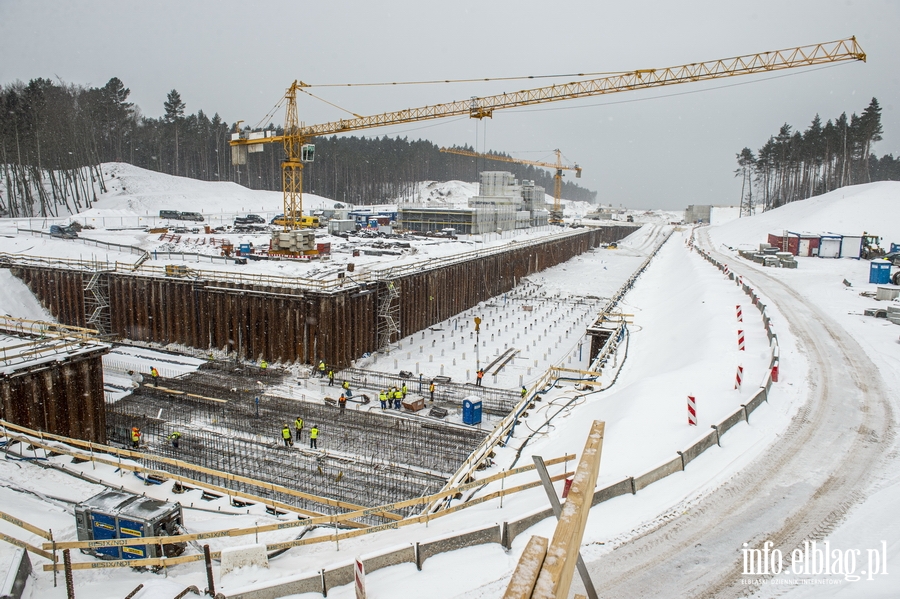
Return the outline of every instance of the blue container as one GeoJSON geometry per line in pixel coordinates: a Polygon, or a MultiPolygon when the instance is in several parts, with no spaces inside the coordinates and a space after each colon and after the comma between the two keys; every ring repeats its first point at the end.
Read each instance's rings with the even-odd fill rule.
{"type": "Polygon", "coordinates": [[[884,260],[873,260],[870,265],[869,284],[890,284],[891,280],[891,262],[884,260]]]}
{"type": "Polygon", "coordinates": [[[482,402],[480,401],[473,402],[469,400],[463,400],[463,423],[469,425],[479,425],[482,421],[482,402]]]}

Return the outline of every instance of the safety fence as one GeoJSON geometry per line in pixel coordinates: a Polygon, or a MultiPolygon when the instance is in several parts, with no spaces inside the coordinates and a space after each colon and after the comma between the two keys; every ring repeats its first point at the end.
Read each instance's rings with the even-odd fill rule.
{"type": "MultiPolygon", "coordinates": [[[[66,239],[66,241],[96,247],[100,247],[124,253],[128,253],[143,256],[147,254],[147,251],[139,247],[91,239],[81,236],[70,239],[66,239]]],[[[37,237],[58,239],[59,237],[50,233],[38,230],[26,229],[17,229],[17,234],[27,234],[37,237]]]]}
{"type": "Polygon", "coordinates": [[[508,415],[522,398],[519,392],[499,388],[482,386],[466,383],[454,383],[442,377],[425,378],[421,375],[415,378],[356,368],[347,368],[338,373],[337,379],[350,381],[353,389],[362,388],[374,391],[377,398],[378,392],[395,387],[399,389],[406,383],[411,392],[429,397],[429,383],[435,379],[434,399],[457,405],[461,405],[465,397],[476,396],[483,402],[483,409],[486,413],[508,415]]]}
{"type": "MultiPolygon", "coordinates": [[[[522,466],[430,496],[384,506],[360,509],[349,514],[309,517],[266,525],[170,536],[58,542],[45,543],[42,550],[16,539],[5,539],[54,562],[43,566],[45,571],[62,570],[67,567],[72,570],[125,567],[166,567],[203,560],[203,554],[189,555],[172,558],[157,558],[134,560],[92,561],[64,565],[54,559],[56,550],[92,548],[100,547],[191,542],[217,538],[246,536],[294,528],[329,527],[334,529],[334,534],[268,544],[267,551],[280,551],[296,547],[321,543],[338,542],[365,534],[371,534],[384,530],[398,528],[429,521],[490,500],[500,498],[538,486],[541,481],[534,481],[503,489],[477,499],[451,507],[436,515],[426,514],[383,525],[347,530],[347,525],[355,524],[349,519],[401,509],[410,505],[423,504],[436,499],[456,496],[471,488],[498,481],[533,470],[534,466],[522,466]]],[[[84,460],[91,459],[99,463],[111,463],[95,455],[76,454],[29,438],[6,434],[9,440],[27,442],[36,447],[59,454],[69,454],[84,460]]],[[[566,464],[576,456],[568,455],[546,461],[547,465],[566,464]]],[[[141,470],[146,476],[154,476],[153,471],[122,463],[122,469],[141,470]]],[[[30,531],[52,540],[51,532],[32,527],[30,531]]],[[[551,478],[554,482],[573,476],[571,471],[566,471],[551,478]]],[[[212,559],[220,559],[221,552],[212,552],[212,559]]],[[[10,516],[11,521],[18,521],[10,516]]]]}
{"type": "MultiPolygon", "coordinates": [[[[516,240],[500,246],[433,258],[425,261],[415,261],[408,264],[383,268],[375,266],[356,272],[351,278],[336,268],[318,278],[281,276],[247,272],[191,269],[185,276],[189,278],[243,285],[278,287],[326,292],[340,292],[348,288],[415,275],[423,272],[442,269],[452,265],[529,248],[584,235],[592,235],[592,231],[581,229],[567,229],[555,234],[524,240],[516,240]]],[[[6,266],[15,265],[47,267],[86,271],[122,272],[130,275],[173,276],[165,268],[140,262],[132,263],[104,260],[89,260],[69,259],[21,254],[0,253],[0,263],[6,266]]],[[[176,258],[182,261],[209,262],[224,260],[221,256],[180,252],[157,252],[150,252],[160,257],[176,258]]],[[[113,250],[145,254],[144,250],[130,246],[87,240],[94,245],[106,244],[113,250]]],[[[226,260],[234,262],[234,257],[226,260]]]]}
{"type": "Polygon", "coordinates": [[[0,342],[0,364],[6,366],[33,361],[61,354],[70,354],[86,348],[95,349],[101,346],[97,338],[97,330],[70,326],[49,322],[15,318],[8,316],[0,316],[0,335],[7,337],[0,342]]]}

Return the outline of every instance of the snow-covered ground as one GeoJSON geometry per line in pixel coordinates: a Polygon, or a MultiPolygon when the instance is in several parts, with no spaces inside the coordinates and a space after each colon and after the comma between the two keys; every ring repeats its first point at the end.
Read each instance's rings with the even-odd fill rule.
{"type": "MultiPolygon", "coordinates": [[[[881,428],[861,432],[851,418],[809,432],[808,451],[822,455],[821,463],[797,471],[769,449],[797,436],[812,411],[836,415],[865,396],[867,382],[875,400],[881,389],[900,388],[900,327],[861,314],[865,308],[885,304],[859,294],[870,290],[867,261],[799,258],[799,269],[765,269],[737,258],[732,248],[753,247],[781,229],[859,234],[864,230],[900,243],[900,183],[880,183],[850,188],[701,231],[697,241],[729,262],[763,296],[779,336],[781,375],[767,403],[753,413],[750,424],[739,424],[686,469],[640,491],[602,503],[591,510],[581,550],[599,589],[628,589],[633,596],[738,596],[753,589],[734,576],[744,543],[760,545],[768,533],[793,523],[802,532],[805,501],[821,513],[814,497],[823,495],[841,500],[819,534],[841,552],[860,550],[856,572],[866,568],[867,551],[887,546],[887,573],[855,581],[842,576],[804,576],[841,582],[811,586],[770,579],[759,591],[763,596],[895,597],[900,551],[900,523],[892,515],[900,503],[896,429],[898,410],[896,394],[886,400],[892,409],[881,428]],[[851,337],[874,367],[862,372],[870,381],[853,379],[823,390],[829,365],[837,372],[853,372],[852,365],[823,338],[821,348],[811,346],[805,318],[815,319],[836,338],[851,337]],[[828,450],[838,453],[859,433],[876,462],[860,466],[859,488],[842,489],[839,481],[826,484],[834,466],[828,450]],[[754,490],[741,487],[743,478],[772,463],[783,464],[777,488],[760,486],[755,500],[772,508],[744,512],[729,505],[727,495],[750,499],[754,490]],[[654,557],[648,577],[631,569],[643,553],[654,557]]],[[[596,393],[565,387],[548,390],[485,475],[510,467],[521,448],[518,465],[529,463],[532,455],[551,457],[580,452],[592,420],[605,420],[606,432],[598,488],[643,472],[674,456],[751,396],[766,373],[770,349],[758,312],[750,308],[747,296],[685,244],[690,230],[676,231],[622,303],[623,311],[633,315],[627,353],[613,387],[596,393]],[[747,351],[737,351],[735,308],[743,304],[747,351]],[[700,426],[695,429],[686,424],[685,396],[697,396],[700,426]],[[733,389],[736,365],[744,365],[744,388],[733,389]]],[[[271,562],[269,570],[244,569],[216,581],[224,593],[307,573],[397,546],[519,517],[548,505],[540,487],[471,508],[429,523],[340,542],[339,548],[328,542],[290,551],[271,562]]],[[[367,574],[368,597],[488,598],[500,596],[530,535],[552,536],[555,522],[548,518],[517,538],[510,553],[495,545],[484,545],[431,557],[420,572],[410,563],[367,574]]],[[[529,278],[521,285],[562,306],[567,299],[608,296],[646,256],[671,216],[660,214],[615,250],[596,250],[529,278]]],[[[0,502],[7,513],[52,529],[61,538],[74,538],[74,522],[52,494],[74,502],[94,494],[98,487],[22,462],[0,462],[0,502]],[[45,496],[22,494],[22,487],[45,496]]],[[[140,582],[146,587],[137,597],[172,596],[189,584],[204,585],[203,568],[195,564],[170,568],[167,578],[121,570],[76,571],[76,592],[99,598],[124,596],[140,582]]],[[[431,351],[455,377],[465,378],[464,344],[437,330],[405,339],[388,357],[390,370],[416,368],[433,375],[441,363],[426,361],[431,351]]],[[[547,360],[558,362],[574,355],[585,313],[560,308],[537,329],[559,345],[547,360]]],[[[265,521],[265,514],[230,516],[188,511],[188,528],[194,531],[246,525],[249,519],[265,521]]],[[[39,307],[11,280],[0,297],[0,310],[16,316],[36,315],[39,307]]],[[[476,310],[492,310],[498,329],[493,355],[503,337],[530,323],[515,321],[500,297],[476,310]]],[[[149,488],[110,469],[80,465],[87,474],[190,504],[191,498],[168,496],[166,487],[149,488]]],[[[65,591],[40,572],[29,588],[32,597],[64,597],[65,591]]],[[[528,378],[525,358],[496,384],[513,388],[528,378]]],[[[328,597],[351,598],[355,592],[351,585],[330,589],[328,597]]],[[[4,521],[0,532],[38,543],[4,521]]],[[[465,322],[472,313],[436,326],[446,331],[465,322]]],[[[788,554],[801,539],[776,547],[788,554]]],[[[149,183],[141,198],[155,197],[149,183]]],[[[168,189],[167,197],[190,192],[168,189]]],[[[480,492],[497,491],[497,482],[480,492]]]]}

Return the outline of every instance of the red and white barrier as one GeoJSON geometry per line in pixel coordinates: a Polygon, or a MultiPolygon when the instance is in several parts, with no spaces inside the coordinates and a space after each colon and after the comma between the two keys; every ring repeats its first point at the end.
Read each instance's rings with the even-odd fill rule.
{"type": "Polygon", "coordinates": [[[697,426],[696,400],[694,396],[687,396],[688,424],[693,426],[697,426]]]}
{"type": "Polygon", "coordinates": [[[774,383],[779,381],[779,363],[776,359],[771,369],[771,379],[774,383]]]}
{"type": "Polygon", "coordinates": [[[740,390],[742,386],[743,373],[743,369],[742,365],[738,365],[736,374],[735,385],[734,389],[740,390]]]}
{"type": "Polygon", "coordinates": [[[730,271],[727,264],[724,264],[723,267],[723,272],[727,277],[730,273],[730,271]]]}
{"type": "Polygon", "coordinates": [[[745,351],[745,340],[744,331],[742,330],[738,330],[738,350],[741,351],[745,351]]]}
{"type": "Polygon", "coordinates": [[[740,305],[736,305],[736,311],[737,321],[739,322],[743,322],[742,317],[742,310],[740,305]]]}
{"type": "Polygon", "coordinates": [[[355,561],[354,574],[354,579],[355,595],[356,599],[366,599],[365,574],[363,562],[358,557],[355,561]]]}

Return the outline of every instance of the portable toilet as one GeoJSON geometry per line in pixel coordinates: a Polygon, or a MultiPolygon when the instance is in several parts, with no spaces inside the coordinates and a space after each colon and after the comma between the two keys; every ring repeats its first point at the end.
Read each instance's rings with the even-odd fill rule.
{"type": "Polygon", "coordinates": [[[869,283],[874,284],[890,284],[891,280],[891,268],[892,264],[890,261],[882,259],[872,260],[870,266],[869,283]]]}
{"type": "Polygon", "coordinates": [[[478,400],[474,401],[466,398],[463,402],[463,423],[470,425],[479,425],[482,421],[482,401],[478,400]]]}

